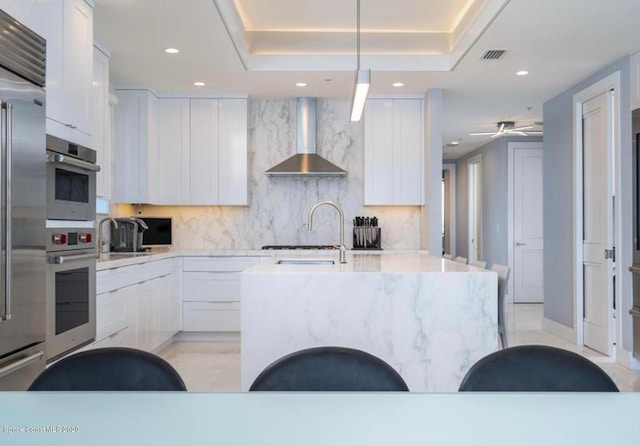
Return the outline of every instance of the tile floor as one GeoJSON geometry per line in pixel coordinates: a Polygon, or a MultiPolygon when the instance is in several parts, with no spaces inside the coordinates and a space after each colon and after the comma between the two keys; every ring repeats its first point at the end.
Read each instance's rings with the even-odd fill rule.
{"type": "MultiPolygon", "coordinates": [[[[174,366],[185,382],[189,391],[200,392],[240,391],[240,342],[174,342],[161,351],[160,355],[174,366]]],[[[507,304],[506,309],[507,330],[510,346],[529,344],[541,344],[554,346],[577,352],[595,362],[607,372],[616,383],[621,391],[640,391],[640,371],[629,370],[601,354],[588,348],[577,348],[577,346],[542,329],[542,304],[507,304]]]]}

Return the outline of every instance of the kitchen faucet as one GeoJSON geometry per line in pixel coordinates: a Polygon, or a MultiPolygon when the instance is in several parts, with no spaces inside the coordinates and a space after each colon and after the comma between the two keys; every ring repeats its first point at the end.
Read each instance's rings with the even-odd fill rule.
{"type": "Polygon", "coordinates": [[[308,230],[311,231],[313,223],[313,214],[317,208],[323,205],[328,205],[334,207],[338,211],[340,219],[340,263],[346,263],[346,247],[344,243],[344,215],[343,211],[339,205],[335,202],[330,200],[325,200],[317,203],[312,207],[309,213],[308,220],[308,230]]]}
{"type": "Polygon", "coordinates": [[[98,224],[98,249],[100,254],[104,253],[104,236],[102,228],[103,228],[103,224],[106,220],[107,221],[111,222],[114,228],[114,229],[118,229],[118,224],[116,220],[114,218],[110,217],[106,217],[102,219],[101,219],[98,224]]]}

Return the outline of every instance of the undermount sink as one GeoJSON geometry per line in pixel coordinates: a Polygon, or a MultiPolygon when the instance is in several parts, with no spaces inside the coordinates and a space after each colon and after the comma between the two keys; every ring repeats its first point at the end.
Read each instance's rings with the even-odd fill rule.
{"type": "Polygon", "coordinates": [[[287,258],[283,259],[277,260],[277,264],[302,265],[332,265],[336,263],[333,259],[321,258],[287,258]]]}

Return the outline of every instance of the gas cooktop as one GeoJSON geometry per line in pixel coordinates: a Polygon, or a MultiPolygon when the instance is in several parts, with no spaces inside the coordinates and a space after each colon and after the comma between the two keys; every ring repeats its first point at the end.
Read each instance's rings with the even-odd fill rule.
{"type": "Polygon", "coordinates": [[[334,245],[266,245],[261,248],[264,250],[330,250],[339,249],[334,245]]]}

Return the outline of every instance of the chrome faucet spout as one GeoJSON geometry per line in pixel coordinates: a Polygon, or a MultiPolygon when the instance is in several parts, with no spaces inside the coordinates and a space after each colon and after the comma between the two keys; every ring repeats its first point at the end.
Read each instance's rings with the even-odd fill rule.
{"type": "Polygon", "coordinates": [[[310,232],[313,228],[313,217],[315,210],[319,207],[323,205],[328,205],[334,207],[338,212],[340,220],[340,263],[346,263],[346,247],[344,241],[344,213],[342,209],[336,202],[329,200],[325,200],[317,203],[312,207],[309,213],[308,220],[308,229],[310,232]]]}
{"type": "Polygon", "coordinates": [[[113,224],[114,229],[118,229],[118,224],[116,220],[114,218],[110,217],[106,217],[102,219],[101,219],[98,224],[98,250],[100,254],[104,253],[104,242],[103,223],[107,221],[111,222],[112,226],[113,224]]]}
{"type": "Polygon", "coordinates": [[[144,230],[148,230],[149,229],[147,224],[141,218],[133,217],[129,217],[129,219],[138,223],[144,230]]]}

